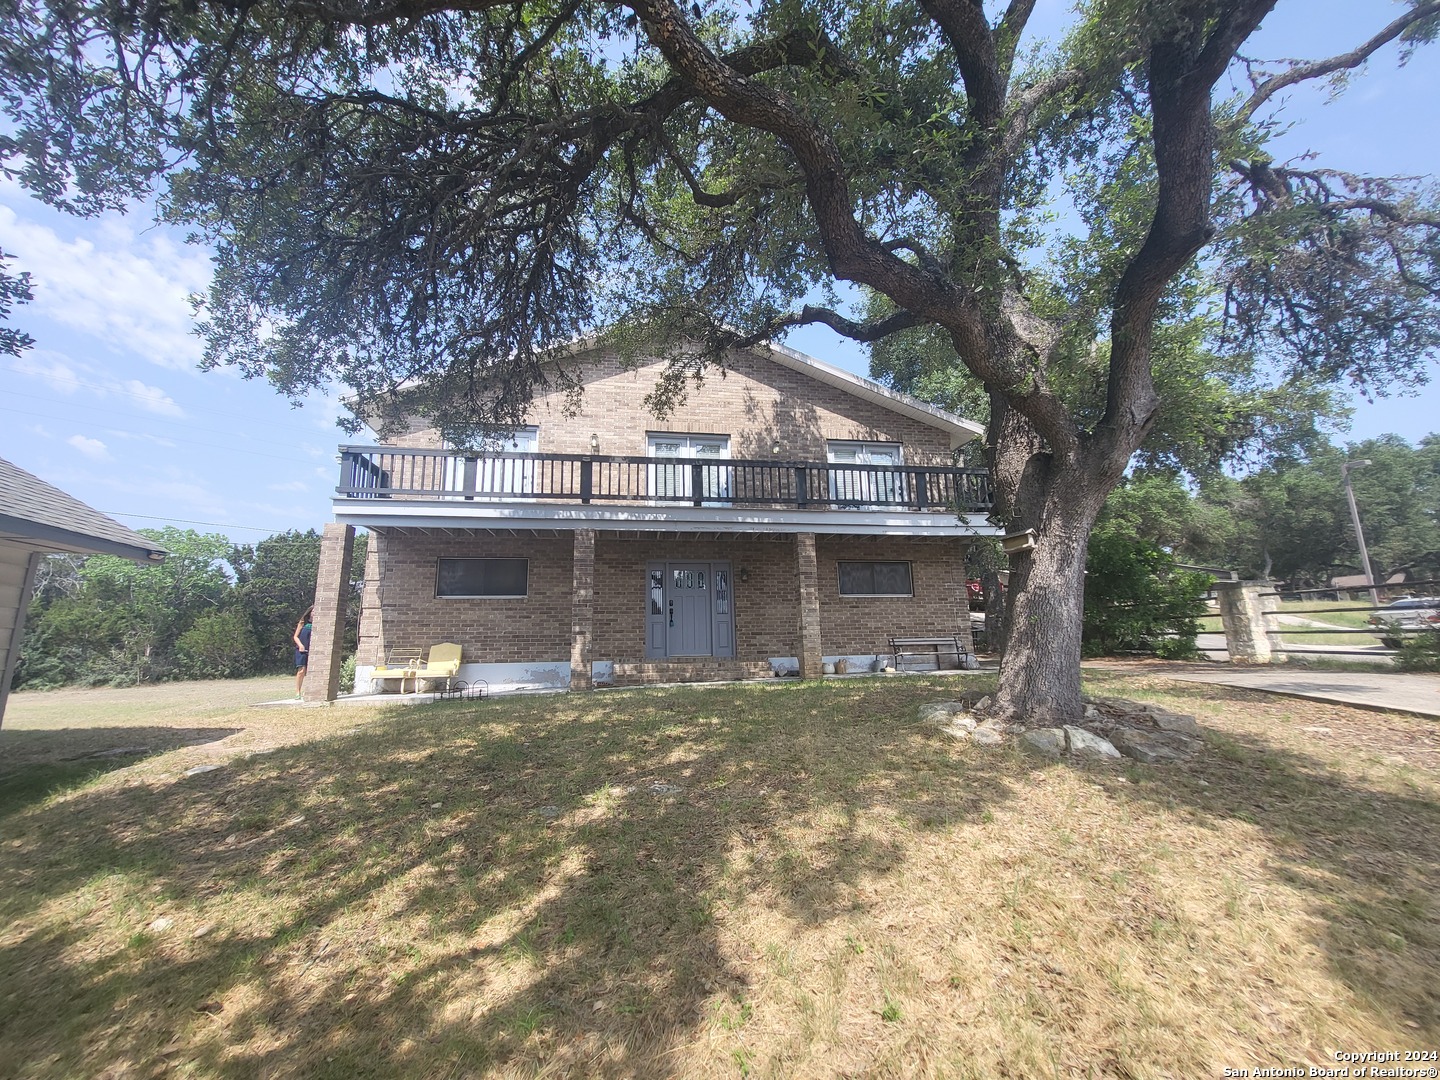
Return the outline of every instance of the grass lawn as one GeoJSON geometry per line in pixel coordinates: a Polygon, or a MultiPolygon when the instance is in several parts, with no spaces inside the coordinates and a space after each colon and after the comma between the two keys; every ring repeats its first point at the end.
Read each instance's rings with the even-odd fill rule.
{"type": "Polygon", "coordinates": [[[902,677],[560,695],[409,707],[253,710],[241,703],[282,695],[286,679],[12,696],[0,753],[0,1077],[910,1076],[1201,1077],[1232,1067],[1334,1065],[1333,1052],[1440,1047],[1440,730],[1433,721],[1165,680],[1156,665],[1092,675],[1092,690],[1164,703],[1201,720],[1208,751],[1190,767],[1070,766],[957,743],[914,722],[916,705],[954,695],[958,678],[902,677]]]}

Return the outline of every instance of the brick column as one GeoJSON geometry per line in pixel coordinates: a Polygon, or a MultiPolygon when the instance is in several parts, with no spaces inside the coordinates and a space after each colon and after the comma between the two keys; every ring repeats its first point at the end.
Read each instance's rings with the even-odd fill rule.
{"type": "Polygon", "coordinates": [[[796,570],[799,596],[799,627],[798,650],[799,674],[802,679],[820,678],[821,674],[822,652],[818,589],[818,576],[815,533],[796,533],[795,538],[797,562],[796,570]]]}
{"type": "Polygon", "coordinates": [[[303,698],[306,703],[332,702],[338,695],[340,668],[342,660],[344,621],[353,553],[354,530],[352,526],[327,522],[322,536],[314,607],[308,669],[303,685],[303,698]]]}
{"type": "Polygon", "coordinates": [[[570,690],[588,690],[593,688],[591,646],[594,606],[595,535],[594,529],[578,529],[574,531],[573,548],[572,621],[572,641],[570,690]]]}
{"type": "Polygon", "coordinates": [[[385,541],[384,534],[376,530],[370,530],[366,547],[365,573],[357,638],[357,664],[377,665],[383,662],[387,654],[383,604],[383,587],[381,583],[381,570],[385,541]]]}

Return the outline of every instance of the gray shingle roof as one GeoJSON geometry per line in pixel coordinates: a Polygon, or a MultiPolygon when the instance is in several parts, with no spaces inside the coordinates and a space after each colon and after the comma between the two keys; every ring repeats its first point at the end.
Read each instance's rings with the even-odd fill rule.
{"type": "Polygon", "coordinates": [[[166,552],[157,542],[141,536],[84,503],[7,461],[0,459],[0,536],[20,540],[35,548],[47,550],[107,553],[138,560],[149,560],[166,552]]]}

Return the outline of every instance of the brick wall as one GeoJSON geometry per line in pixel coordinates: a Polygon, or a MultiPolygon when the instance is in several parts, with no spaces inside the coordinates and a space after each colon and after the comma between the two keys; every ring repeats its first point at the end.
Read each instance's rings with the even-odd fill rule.
{"type": "Polygon", "coordinates": [[[422,651],[445,640],[461,644],[466,663],[557,661],[569,662],[571,651],[573,541],[568,533],[556,538],[525,536],[432,537],[420,533],[388,528],[371,533],[375,559],[367,561],[367,575],[373,565],[379,580],[367,581],[365,595],[367,603],[361,620],[359,664],[376,664],[388,653],[422,651]],[[442,557],[521,557],[529,559],[529,595],[523,599],[435,597],[437,560],[442,557]]]}
{"type": "MultiPolygon", "coordinates": [[[[730,435],[730,456],[745,459],[770,459],[774,442],[779,440],[781,460],[824,461],[827,439],[901,442],[906,465],[949,465],[949,434],[754,354],[733,352],[727,372],[711,371],[700,386],[689,383],[686,403],[664,421],[654,418],[642,401],[653,388],[665,365],[659,360],[628,371],[613,354],[591,354],[584,375],[585,387],[578,416],[568,416],[566,395],[556,393],[537,398],[527,419],[538,427],[540,452],[591,454],[590,435],[599,436],[601,454],[608,456],[643,456],[648,453],[647,432],[730,435]]],[[[424,429],[394,439],[394,445],[427,448],[439,447],[436,431],[424,429]]]]}
{"type": "Polygon", "coordinates": [[[889,636],[932,636],[938,634],[958,634],[965,643],[971,642],[962,540],[884,539],[821,536],[816,539],[820,598],[821,638],[825,654],[885,653],[889,636]],[[840,561],[911,561],[914,595],[910,597],[843,597],[839,595],[838,565],[840,561]]]}
{"type": "MultiPolygon", "coordinates": [[[[360,664],[375,664],[389,652],[420,650],[443,640],[461,643],[466,662],[567,661],[571,656],[573,537],[513,536],[431,537],[399,528],[373,532],[360,634],[360,664]],[[434,596],[436,560],[441,557],[528,557],[530,595],[524,599],[438,599],[434,596]]],[[[632,663],[644,659],[647,563],[658,561],[726,561],[731,562],[737,661],[799,655],[799,612],[796,551],[792,534],[774,538],[697,539],[597,532],[595,544],[592,658],[632,663]]],[[[825,655],[884,653],[887,637],[957,633],[968,641],[969,624],[961,541],[887,540],[819,536],[816,543],[822,648],[825,655]],[[908,598],[839,596],[837,563],[842,560],[912,561],[915,596],[908,598]]]]}
{"type": "Polygon", "coordinates": [[[798,596],[793,539],[787,535],[775,539],[689,540],[666,537],[630,537],[601,532],[597,534],[596,555],[593,657],[633,662],[644,658],[647,581],[645,571],[647,563],[658,561],[730,561],[737,660],[796,655],[798,627],[798,596]]]}

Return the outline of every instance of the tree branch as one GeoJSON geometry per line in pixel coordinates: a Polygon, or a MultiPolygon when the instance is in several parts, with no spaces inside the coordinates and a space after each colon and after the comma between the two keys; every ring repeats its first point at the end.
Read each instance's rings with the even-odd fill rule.
{"type": "Polygon", "coordinates": [[[1412,8],[1354,50],[1323,60],[1300,64],[1263,82],[1242,106],[1234,119],[1234,124],[1244,124],[1258,108],[1283,88],[1340,71],[1356,68],[1376,51],[1393,40],[1414,24],[1432,16],[1440,15],[1440,0],[1432,0],[1412,8]]]}

